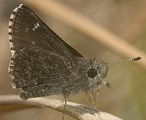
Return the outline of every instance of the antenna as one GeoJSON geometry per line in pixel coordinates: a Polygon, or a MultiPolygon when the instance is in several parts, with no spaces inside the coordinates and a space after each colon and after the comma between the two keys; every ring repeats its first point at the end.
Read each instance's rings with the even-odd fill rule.
{"type": "Polygon", "coordinates": [[[137,57],[135,58],[124,60],[119,61],[115,62],[109,62],[109,64],[117,63],[128,62],[133,61],[137,61],[141,59],[141,57],[137,57]]]}

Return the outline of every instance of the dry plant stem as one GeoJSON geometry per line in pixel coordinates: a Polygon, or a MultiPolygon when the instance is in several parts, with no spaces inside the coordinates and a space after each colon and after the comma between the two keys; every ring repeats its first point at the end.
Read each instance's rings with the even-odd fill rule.
{"type": "Polygon", "coordinates": [[[36,5],[39,10],[42,10],[43,13],[47,13],[53,17],[61,21],[70,25],[83,32],[92,38],[96,41],[99,42],[105,46],[109,48],[115,52],[124,56],[128,58],[133,58],[139,56],[143,58],[138,62],[137,62],[141,67],[146,68],[146,54],[142,51],[129,44],[129,43],[117,36],[113,34],[99,25],[93,22],[93,21],[72,9],[67,6],[64,5],[57,1],[53,0],[45,1],[47,0],[42,0],[42,2],[41,2],[34,0],[29,1],[27,0],[20,0],[28,3],[34,3],[31,5],[36,5]]]}
{"type": "MultiPolygon", "coordinates": [[[[119,118],[112,115],[111,114],[100,111],[99,112],[93,108],[91,107],[90,107],[80,104],[69,102],[67,102],[67,104],[65,108],[66,109],[65,113],[77,119],[78,120],[123,120],[119,118]]],[[[4,96],[0,96],[0,104],[24,104],[37,106],[50,108],[55,110],[58,111],[63,112],[64,110],[64,103],[63,101],[50,99],[44,97],[36,98],[29,99],[26,101],[21,100],[19,96],[15,95],[2,95],[4,96]]]]}

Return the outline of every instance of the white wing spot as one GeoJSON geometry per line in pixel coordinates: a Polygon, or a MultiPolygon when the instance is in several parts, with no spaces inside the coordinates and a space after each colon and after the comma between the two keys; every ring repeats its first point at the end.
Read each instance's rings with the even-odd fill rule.
{"type": "Polygon", "coordinates": [[[11,78],[14,79],[15,79],[15,76],[11,75],[11,78]]]}
{"type": "Polygon", "coordinates": [[[27,27],[26,29],[26,33],[28,33],[29,29],[27,27]]]}
{"type": "Polygon", "coordinates": [[[19,7],[18,7],[13,10],[15,12],[17,12],[19,8],[19,7]]]}
{"type": "Polygon", "coordinates": [[[11,22],[10,20],[8,26],[12,26],[13,24],[12,20],[11,22]]]}
{"type": "Polygon", "coordinates": [[[35,45],[35,43],[36,42],[32,41],[32,44],[35,45]]]}
{"type": "Polygon", "coordinates": [[[9,27],[8,32],[11,33],[12,31],[11,27],[10,29],[9,27]]]}
{"type": "Polygon", "coordinates": [[[12,42],[9,42],[10,46],[10,48],[13,48],[14,46],[12,42]]]}
{"type": "Polygon", "coordinates": [[[23,5],[24,4],[20,4],[18,8],[21,8],[23,5]]]}
{"type": "Polygon", "coordinates": [[[12,11],[16,12],[21,8],[23,4],[21,4],[12,11]]]}
{"type": "Polygon", "coordinates": [[[13,19],[15,16],[16,15],[11,14],[10,19],[13,19]]]}
{"type": "MultiPolygon", "coordinates": [[[[11,84],[13,88],[16,88],[16,84],[13,82],[11,84]]],[[[12,76],[11,76],[12,79],[12,76]]],[[[15,77],[13,76],[13,77],[15,77]]],[[[14,79],[14,78],[12,80],[14,79]]]]}
{"type": "Polygon", "coordinates": [[[8,69],[9,71],[8,72],[12,71],[13,70],[9,67],[13,67],[14,61],[12,60],[10,60],[8,69]]]}
{"type": "Polygon", "coordinates": [[[14,56],[15,52],[15,50],[11,50],[12,58],[14,56]]]}
{"type": "Polygon", "coordinates": [[[34,24],[34,28],[31,29],[34,31],[40,26],[39,23],[35,23],[37,24],[34,24]]]}

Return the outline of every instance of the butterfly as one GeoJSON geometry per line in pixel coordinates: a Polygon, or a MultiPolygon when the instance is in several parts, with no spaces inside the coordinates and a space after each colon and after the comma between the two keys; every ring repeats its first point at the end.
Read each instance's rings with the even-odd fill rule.
{"type": "Polygon", "coordinates": [[[8,28],[9,39],[11,52],[12,56],[11,56],[9,65],[8,69],[9,75],[11,79],[11,83],[13,88],[18,88],[22,91],[20,97],[25,100],[29,98],[32,98],[45,96],[62,94],[66,98],[71,95],[77,94],[81,91],[88,92],[94,87],[102,84],[103,82],[107,85],[109,84],[104,81],[108,71],[108,67],[107,63],[100,60],[98,62],[94,59],[86,59],[78,52],[64,41],[47,26],[33,11],[26,6],[21,4],[14,9],[10,17],[8,28]]]}

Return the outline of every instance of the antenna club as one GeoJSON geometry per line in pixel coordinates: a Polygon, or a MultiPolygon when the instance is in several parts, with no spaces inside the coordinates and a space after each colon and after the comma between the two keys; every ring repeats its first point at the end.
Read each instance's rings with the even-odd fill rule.
{"type": "Polygon", "coordinates": [[[141,59],[141,57],[135,57],[137,58],[133,58],[132,61],[136,61],[141,59]]]}

